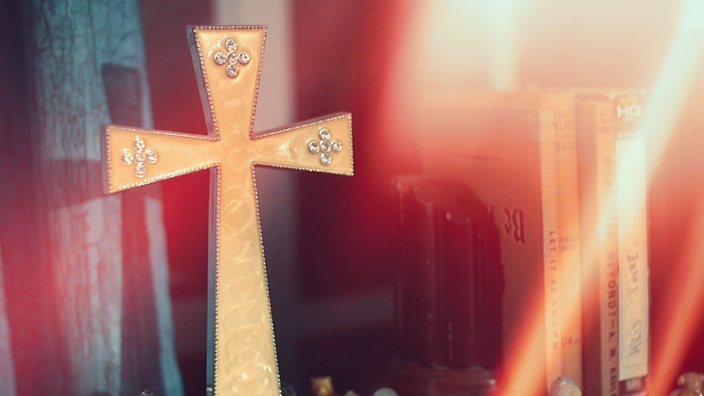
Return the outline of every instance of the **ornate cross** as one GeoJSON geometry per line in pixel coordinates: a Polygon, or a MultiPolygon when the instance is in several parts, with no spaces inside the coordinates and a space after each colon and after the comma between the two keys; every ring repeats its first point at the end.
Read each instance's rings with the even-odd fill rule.
{"type": "Polygon", "coordinates": [[[214,271],[214,304],[209,316],[214,318],[210,336],[214,345],[209,358],[209,370],[215,395],[276,395],[280,393],[270,306],[269,302],[253,165],[259,165],[349,175],[353,174],[351,122],[351,113],[342,113],[254,135],[252,131],[267,28],[260,26],[189,28],[189,39],[200,85],[202,99],[209,123],[209,136],[139,129],[112,125],[106,127],[104,146],[107,189],[111,193],[204,169],[211,169],[210,263],[214,271]]]}

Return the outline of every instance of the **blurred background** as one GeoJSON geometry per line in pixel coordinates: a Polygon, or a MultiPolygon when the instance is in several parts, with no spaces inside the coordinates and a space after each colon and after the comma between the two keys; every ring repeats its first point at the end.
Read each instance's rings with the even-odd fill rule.
{"type": "Polygon", "coordinates": [[[133,394],[148,386],[174,390],[165,394],[202,394],[205,384],[208,221],[208,172],[199,172],[110,198],[103,198],[99,148],[100,124],[111,122],[199,134],[207,132],[185,32],[187,25],[266,24],[268,29],[255,131],[342,110],[353,112],[355,174],[352,178],[259,168],[256,174],[281,379],[305,394],[310,376],[332,375],[338,389],[364,390],[380,382],[394,353],[394,276],[398,259],[392,236],[395,213],[389,183],[396,174],[419,171],[417,135],[415,124],[434,115],[415,111],[418,103],[438,92],[480,90],[571,87],[644,89],[648,94],[645,122],[648,152],[651,310],[651,395],[665,394],[683,370],[704,371],[704,324],[700,314],[704,299],[704,126],[704,7],[698,1],[589,1],[507,0],[492,1],[166,0],[105,2],[5,0],[0,13],[0,205],[0,389],[19,394],[133,394]],[[134,100],[110,104],[112,95],[134,100]],[[132,235],[150,235],[146,241],[132,235]]]}

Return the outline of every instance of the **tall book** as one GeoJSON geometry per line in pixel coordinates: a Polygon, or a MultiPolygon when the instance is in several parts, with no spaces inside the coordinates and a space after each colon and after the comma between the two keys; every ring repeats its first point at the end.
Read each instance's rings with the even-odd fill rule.
{"type": "Polygon", "coordinates": [[[574,97],[563,101],[555,105],[556,157],[556,181],[557,193],[556,197],[558,221],[560,289],[560,304],[562,322],[563,368],[561,376],[571,379],[579,388],[583,386],[583,374],[581,306],[581,248],[578,180],[575,107],[574,97]]]}
{"type": "Polygon", "coordinates": [[[615,96],[618,132],[616,146],[616,191],[619,256],[619,378],[621,395],[642,396],[646,394],[646,381],[648,369],[649,339],[648,235],[647,224],[647,184],[645,143],[637,128],[641,113],[641,95],[631,94],[615,96]]]}
{"type": "Polygon", "coordinates": [[[581,207],[582,264],[584,362],[584,396],[618,396],[618,264],[617,219],[615,187],[615,146],[616,138],[614,105],[608,97],[592,96],[578,97],[577,108],[578,166],[581,207]]]}
{"type": "Polygon", "coordinates": [[[455,96],[450,104],[433,113],[432,125],[422,126],[422,154],[425,171],[463,181],[475,192],[491,212],[496,225],[501,231],[501,260],[505,269],[504,332],[505,363],[515,361],[527,348],[527,343],[538,343],[541,356],[531,355],[530,360],[545,363],[531,365],[532,377],[545,379],[540,389],[544,393],[551,382],[559,377],[570,377],[581,383],[582,366],[581,326],[579,312],[580,287],[579,282],[579,228],[574,111],[574,95],[570,93],[521,92],[476,94],[455,96]]]}
{"type": "Polygon", "coordinates": [[[643,141],[633,133],[640,115],[641,93],[604,93],[581,93],[577,98],[577,121],[579,188],[581,203],[582,268],[584,357],[584,390],[586,396],[643,395],[647,370],[648,310],[645,160],[643,141]]]}

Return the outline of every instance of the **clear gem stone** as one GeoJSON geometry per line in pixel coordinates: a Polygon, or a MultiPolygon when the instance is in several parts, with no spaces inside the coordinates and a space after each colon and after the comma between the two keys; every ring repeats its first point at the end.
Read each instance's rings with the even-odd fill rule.
{"type": "Polygon", "coordinates": [[[334,140],[332,143],[332,151],[337,152],[341,152],[343,147],[342,142],[339,140],[334,140]]]}
{"type": "Polygon", "coordinates": [[[145,143],[143,139],[138,136],[135,137],[134,147],[138,150],[143,150],[145,147],[145,143]]]}
{"type": "Polygon", "coordinates": [[[331,134],[329,130],[326,128],[321,128],[319,132],[319,135],[322,140],[328,140],[331,138],[331,134]]]}
{"type": "Polygon", "coordinates": [[[241,51],[236,59],[242,64],[248,64],[250,61],[250,55],[245,51],[241,51]]]}
{"type": "Polygon", "coordinates": [[[150,163],[150,164],[154,164],[158,161],[158,157],[157,153],[150,149],[146,149],[145,152],[146,161],[150,163]]]}
{"type": "Polygon", "coordinates": [[[320,143],[320,148],[323,153],[328,153],[331,151],[332,147],[332,143],[328,140],[321,140],[320,143]]]}
{"type": "Polygon", "coordinates": [[[235,64],[231,64],[227,66],[226,73],[229,77],[234,78],[239,74],[239,70],[236,66],[235,64]]]}
{"type": "Polygon", "coordinates": [[[320,146],[318,142],[316,141],[309,141],[308,144],[308,150],[310,153],[317,154],[320,150],[320,146]]]}
{"type": "Polygon", "coordinates": [[[227,57],[225,53],[223,52],[217,52],[214,56],[214,58],[213,58],[216,64],[221,65],[225,64],[227,57]]]}
{"type": "Polygon", "coordinates": [[[233,64],[237,62],[238,60],[237,54],[233,51],[234,52],[229,52],[227,55],[227,62],[231,64],[233,64]]]}
{"type": "Polygon", "coordinates": [[[134,158],[130,150],[126,148],[123,149],[122,162],[126,165],[131,165],[133,162],[134,158]]]}
{"type": "Polygon", "coordinates": [[[324,165],[326,166],[330,164],[332,159],[331,155],[328,153],[322,153],[320,156],[320,162],[324,165]]]}
{"type": "Polygon", "coordinates": [[[228,39],[225,44],[226,48],[229,52],[236,51],[236,50],[238,46],[235,40],[233,39],[228,39]]]}
{"type": "Polygon", "coordinates": [[[142,162],[137,162],[136,164],[135,173],[138,178],[143,178],[146,174],[146,167],[144,163],[142,162]]]}

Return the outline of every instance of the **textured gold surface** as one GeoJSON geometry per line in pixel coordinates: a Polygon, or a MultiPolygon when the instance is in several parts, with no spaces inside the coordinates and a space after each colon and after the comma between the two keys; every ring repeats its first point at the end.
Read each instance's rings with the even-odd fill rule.
{"type": "Polygon", "coordinates": [[[252,130],[266,29],[258,26],[242,27],[197,27],[192,29],[191,43],[196,69],[201,71],[200,81],[204,108],[210,115],[210,135],[204,136],[145,130],[111,125],[106,127],[104,151],[108,192],[115,192],[207,168],[216,168],[211,199],[211,212],[215,214],[211,224],[215,241],[215,299],[215,339],[214,386],[216,395],[272,395],[280,393],[258,211],[253,165],[261,165],[351,175],[353,171],[352,152],[351,114],[342,113],[253,136],[252,130]],[[237,78],[229,78],[213,60],[213,55],[229,37],[236,39],[240,48],[252,55],[250,63],[242,67],[237,78]],[[138,179],[133,167],[122,163],[122,149],[133,145],[137,134],[159,155],[158,162],[146,165],[146,176],[138,179]],[[333,154],[330,166],[321,165],[319,156],[307,152],[307,141],[318,138],[319,128],[324,126],[343,142],[343,152],[333,154]]]}

